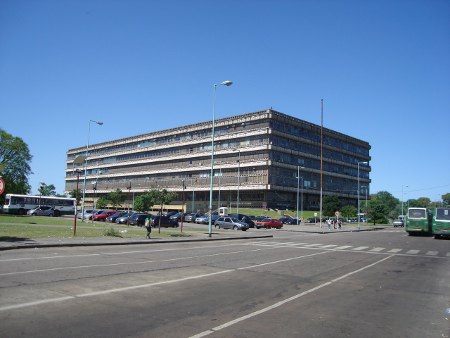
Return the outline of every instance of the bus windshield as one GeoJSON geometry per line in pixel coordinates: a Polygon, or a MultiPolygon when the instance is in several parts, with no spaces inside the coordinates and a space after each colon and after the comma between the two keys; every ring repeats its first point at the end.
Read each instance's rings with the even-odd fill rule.
{"type": "Polygon", "coordinates": [[[436,220],[445,220],[450,221],[450,208],[437,208],[436,211],[436,220]]]}
{"type": "Polygon", "coordinates": [[[408,211],[408,217],[411,218],[426,218],[426,209],[419,208],[415,209],[414,208],[410,208],[408,211]]]}

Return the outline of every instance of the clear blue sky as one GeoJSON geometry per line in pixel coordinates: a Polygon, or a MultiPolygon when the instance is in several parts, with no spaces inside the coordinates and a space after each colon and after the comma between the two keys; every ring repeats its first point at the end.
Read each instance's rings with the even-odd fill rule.
{"type": "Polygon", "coordinates": [[[39,0],[1,0],[0,5],[0,127],[13,135],[24,139],[33,155],[31,176],[32,192],[36,193],[40,181],[55,185],[59,194],[64,190],[65,162],[67,149],[87,145],[89,119],[105,122],[103,126],[91,125],[90,144],[212,119],[213,84],[228,80],[234,81],[234,86],[217,88],[217,118],[270,108],[320,125],[320,99],[324,99],[324,126],[369,142],[372,147],[371,193],[387,190],[400,199],[404,188],[404,198],[428,197],[433,200],[450,191],[450,1],[446,0],[338,0],[245,0],[212,1],[208,0],[39,0]]]}

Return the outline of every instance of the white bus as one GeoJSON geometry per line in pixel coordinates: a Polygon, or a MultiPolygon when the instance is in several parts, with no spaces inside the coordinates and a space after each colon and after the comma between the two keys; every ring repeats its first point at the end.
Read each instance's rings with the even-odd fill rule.
{"type": "Polygon", "coordinates": [[[5,204],[3,207],[3,212],[6,213],[23,215],[27,214],[27,211],[36,207],[41,206],[51,206],[55,208],[55,216],[64,215],[68,214],[75,215],[76,199],[74,198],[57,197],[49,196],[36,196],[30,195],[10,194],[6,194],[5,199],[5,204]]]}

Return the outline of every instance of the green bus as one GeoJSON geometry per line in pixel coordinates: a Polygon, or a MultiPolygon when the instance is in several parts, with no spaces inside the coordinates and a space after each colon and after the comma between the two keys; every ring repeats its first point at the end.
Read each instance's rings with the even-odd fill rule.
{"type": "Polygon", "coordinates": [[[439,208],[431,208],[430,211],[431,217],[432,215],[431,222],[432,233],[435,238],[439,238],[443,236],[450,237],[450,208],[437,207],[439,208]]]}
{"type": "Polygon", "coordinates": [[[431,215],[427,209],[428,208],[408,208],[408,211],[406,215],[406,219],[405,228],[406,232],[410,235],[419,234],[431,234],[431,215]]]}

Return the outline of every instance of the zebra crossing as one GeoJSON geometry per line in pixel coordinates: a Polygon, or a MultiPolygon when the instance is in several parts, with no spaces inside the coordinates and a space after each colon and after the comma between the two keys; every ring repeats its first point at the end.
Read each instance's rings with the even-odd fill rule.
{"type": "Polygon", "coordinates": [[[342,251],[376,253],[381,253],[402,255],[415,256],[438,257],[450,257],[450,252],[442,252],[431,250],[421,250],[413,249],[393,248],[375,247],[365,246],[357,246],[343,245],[341,246],[333,244],[308,243],[296,242],[268,241],[249,242],[250,245],[270,247],[291,247],[310,249],[320,249],[334,251],[342,251]]]}

